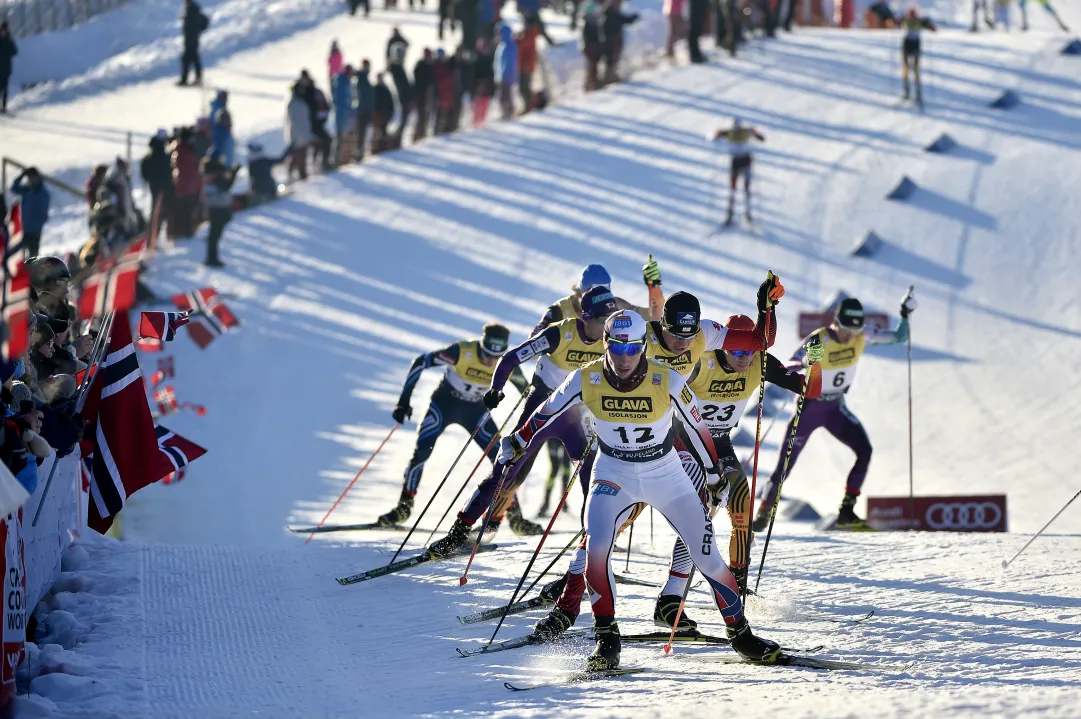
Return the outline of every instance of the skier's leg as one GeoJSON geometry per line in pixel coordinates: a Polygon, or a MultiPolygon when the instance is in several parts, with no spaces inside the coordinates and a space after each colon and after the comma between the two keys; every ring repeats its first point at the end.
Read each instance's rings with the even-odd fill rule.
{"type": "Polygon", "coordinates": [[[734,156],[730,161],[729,182],[729,197],[728,206],[725,224],[730,224],[733,216],[735,196],[738,180],[738,170],[737,161],[734,156]]]}
{"type": "Polygon", "coordinates": [[[838,400],[825,425],[825,429],[840,442],[851,449],[857,456],[846,482],[845,497],[842,502],[841,515],[838,520],[839,524],[861,522],[855,515],[853,509],[855,502],[859,495],[867,474],[872,454],[872,446],[866,431],[860,421],[845,405],[842,400],[838,400]]]}
{"type": "Polygon", "coordinates": [[[750,154],[746,158],[742,172],[744,181],[745,197],[745,216],[749,222],[751,219],[751,174],[752,160],[750,154]]]}
{"type": "Polygon", "coordinates": [[[405,473],[402,493],[396,507],[379,517],[377,521],[388,526],[398,524],[407,520],[411,514],[415,495],[422,477],[424,465],[431,455],[437,440],[447,426],[444,417],[444,408],[440,402],[447,403],[448,398],[438,391],[432,395],[426,415],[418,427],[416,444],[413,455],[408,464],[405,473]]]}
{"type": "MultiPolygon", "coordinates": [[[[677,536],[673,549],[667,582],[662,588],[655,607],[654,620],[658,625],[671,627],[680,603],[693,565],[690,553],[682,538],[677,536]]],[[[706,483],[704,470],[689,452],[679,452],[680,461],[684,471],[703,500],[703,504],[709,508],[709,499],[706,493],[706,483]]],[[[683,631],[696,629],[697,625],[684,611],[681,615],[679,629],[683,631]]],[[[711,515],[716,511],[712,510],[711,515]]]]}

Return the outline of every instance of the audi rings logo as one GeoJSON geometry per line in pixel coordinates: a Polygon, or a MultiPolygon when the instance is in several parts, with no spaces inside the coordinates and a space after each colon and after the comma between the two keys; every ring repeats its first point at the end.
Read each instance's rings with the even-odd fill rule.
{"type": "Polygon", "coordinates": [[[928,526],[935,530],[988,530],[997,526],[1002,518],[1002,509],[994,503],[990,502],[947,503],[939,502],[930,506],[925,515],[925,520],[928,526]]]}

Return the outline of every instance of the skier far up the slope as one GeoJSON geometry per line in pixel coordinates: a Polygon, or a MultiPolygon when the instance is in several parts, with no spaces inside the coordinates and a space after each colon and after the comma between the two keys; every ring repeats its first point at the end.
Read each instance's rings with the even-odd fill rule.
{"type": "MultiPolygon", "coordinates": [[[[376,520],[382,525],[395,526],[409,519],[425,464],[433,452],[436,441],[449,425],[458,424],[471,433],[483,419],[483,424],[474,436],[474,442],[486,449],[499,430],[482,403],[483,395],[493,375],[494,368],[508,347],[510,332],[504,325],[489,324],[484,326],[482,339],[462,340],[440,350],[420,355],[412,362],[392,417],[396,423],[403,424],[412,414],[410,400],[414,387],[425,369],[435,366],[445,366],[444,377],[431,396],[427,412],[418,428],[415,450],[405,472],[402,492],[397,506],[376,520]]],[[[508,378],[520,391],[524,391],[528,383],[520,371],[511,372],[508,378]]],[[[495,446],[487,454],[494,462],[495,446]]]]}
{"type": "MultiPolygon", "coordinates": [[[[1052,16],[1062,31],[1069,32],[1069,28],[1061,19],[1051,4],[1049,0],[1036,0],[1037,3],[1041,5],[1046,12],[1052,16]]],[[[1022,30],[1028,31],[1027,6],[1027,0],[1019,0],[1019,4],[1022,16],[1022,30]]]]}
{"type": "Polygon", "coordinates": [[[764,143],[765,137],[756,128],[747,126],[737,117],[730,128],[717,130],[712,137],[712,141],[726,140],[730,157],[729,178],[730,193],[726,217],[724,224],[729,226],[733,220],[735,197],[739,176],[743,176],[745,195],[745,218],[749,223],[752,219],[751,210],[751,185],[753,160],[750,144],[754,139],[764,143]]]}
{"type": "Polygon", "coordinates": [[[911,97],[909,77],[910,67],[913,73],[915,84],[915,102],[922,107],[922,89],[920,73],[921,45],[921,34],[924,29],[937,33],[937,28],[931,20],[920,16],[918,9],[911,7],[899,23],[904,31],[902,42],[902,59],[903,99],[907,100],[911,97]]]}
{"type": "MultiPolygon", "coordinates": [[[[866,526],[864,520],[855,514],[854,508],[867,474],[872,452],[872,445],[862,424],[846,405],[845,396],[852,385],[860,358],[867,344],[899,344],[908,340],[908,317],[916,308],[916,299],[909,293],[902,301],[900,309],[901,321],[894,330],[879,329],[865,324],[865,314],[861,303],[856,298],[846,298],[839,304],[833,323],[810,334],[792,358],[800,367],[809,365],[805,345],[816,336],[824,349],[821,361],[821,395],[816,399],[806,402],[793,439],[789,467],[794,466],[808,439],[817,429],[824,428],[856,454],[856,460],[848,475],[844,497],[841,503],[837,520],[837,528],[860,529],[866,526]]],[[[768,525],[772,509],[778,499],[785,463],[779,460],[767,484],[752,526],[753,532],[763,531],[768,525]]],[[[784,437],[792,436],[794,418],[789,423],[784,437]]]]}
{"type": "MultiPolygon", "coordinates": [[[[606,317],[617,310],[614,296],[606,286],[598,285],[589,289],[580,300],[581,317],[564,319],[552,325],[504,355],[494,373],[484,402],[493,409],[503,397],[502,390],[508,377],[514,372],[520,372],[520,365],[533,358],[540,358],[532,382],[533,390],[518,420],[519,424],[534,412],[573,370],[600,357],[603,351],[601,340],[606,317]]],[[[584,478],[588,477],[590,465],[584,428],[579,418],[568,414],[558,422],[550,423],[528,455],[512,465],[497,461],[491,473],[477,488],[446,536],[432,544],[428,551],[437,556],[446,556],[465,544],[472,527],[491,506],[488,531],[497,528],[505,512],[510,516],[510,526],[517,534],[539,534],[543,531],[538,525],[523,518],[512,502],[515,492],[526,477],[544,440],[553,439],[562,443],[570,456],[586,463],[581,472],[584,478]]]]}
{"type": "MultiPolygon", "coordinates": [[[[688,385],[695,394],[699,410],[709,429],[718,460],[725,490],[707,496],[707,508],[712,516],[723,506],[727,511],[732,529],[729,545],[729,566],[743,594],[746,587],[752,501],[743,467],[736,457],[729,433],[737,426],[747,404],[763,381],[761,350],[716,350],[703,356],[688,379],[688,385]]],[[[805,377],[795,368],[786,367],[770,353],[766,355],[765,381],[799,395],[807,384],[807,397],[813,399],[819,395],[821,388],[820,374],[821,344],[808,349],[809,374],[805,377]]],[[[682,598],[691,565],[690,555],[685,544],[677,539],[673,552],[668,581],[662,589],[656,605],[655,621],[670,627],[682,598]]],[[[697,464],[691,454],[677,443],[684,469],[700,491],[705,488],[705,468],[697,464]]],[[[729,331],[754,330],[755,323],[746,315],[733,315],[724,324],[729,331]]],[[[680,631],[696,629],[697,624],[683,613],[678,627],[680,631]]]]}
{"type": "MultiPolygon", "coordinates": [[[[758,288],[759,322],[750,328],[723,328],[710,320],[700,321],[697,298],[686,293],[675,293],[665,304],[665,318],[662,322],[670,339],[665,351],[659,351],[657,328],[647,323],[646,336],[646,358],[670,368],[681,377],[689,375],[703,352],[714,350],[761,351],[773,342],[776,324],[773,307],[785,292],[778,277],[772,276],[758,288]],[[689,311],[696,322],[709,329],[702,333],[711,335],[700,346],[682,349],[691,352],[693,361],[686,365],[682,362],[675,361],[682,353],[675,354],[671,347],[675,340],[670,330],[676,330],[681,336],[689,332],[689,325],[683,321],[689,311]],[[768,337],[765,330],[767,312],[771,331],[768,337]]],[[[554,608],[534,626],[533,636],[535,642],[551,641],[569,629],[577,619],[583,594],[585,590],[586,542],[583,541],[564,576],[546,586],[542,592],[544,596],[558,596],[554,608]]],[[[654,620],[670,625],[674,620],[674,609],[669,613],[667,599],[663,596],[655,608],[654,620]]],[[[626,518],[620,530],[626,529],[644,509],[645,504],[638,504],[626,518]]],[[[683,445],[689,445],[693,439],[684,436],[683,445]]],[[[692,458],[690,466],[699,466],[692,458]]],[[[718,492],[725,488],[718,485],[718,492]]]]}
{"type": "Polygon", "coordinates": [[[615,616],[615,586],[610,559],[617,531],[641,502],[655,506],[688,544],[693,559],[711,587],[715,602],[726,624],[726,633],[734,649],[746,658],[772,663],[781,651],[777,644],[754,635],[744,616],[736,580],[713,548],[713,525],[692,482],[685,473],[674,449],[677,416],[687,427],[691,450],[708,469],[711,487],[721,484],[720,473],[706,426],[696,406],[696,398],[678,371],[646,357],[647,323],[637,314],[623,309],[606,319],[604,335],[605,356],[576,370],[516,432],[501,441],[500,460],[511,463],[523,454],[543,426],[582,406],[591,416],[599,449],[586,512],[586,574],[591,592],[596,648],[585,663],[588,671],[615,669],[619,666],[621,643],[615,616]]]}

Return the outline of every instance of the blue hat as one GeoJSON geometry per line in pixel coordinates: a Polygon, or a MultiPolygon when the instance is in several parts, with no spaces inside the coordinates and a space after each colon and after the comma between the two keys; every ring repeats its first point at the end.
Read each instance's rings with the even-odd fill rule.
{"type": "Polygon", "coordinates": [[[615,298],[611,291],[605,286],[595,286],[588,290],[581,298],[582,316],[584,320],[597,319],[603,319],[618,310],[615,298]]]}
{"type": "Polygon", "coordinates": [[[596,264],[590,264],[585,267],[577,284],[576,289],[581,292],[585,292],[594,287],[602,286],[609,289],[611,282],[611,277],[608,272],[602,265],[596,264]]]}

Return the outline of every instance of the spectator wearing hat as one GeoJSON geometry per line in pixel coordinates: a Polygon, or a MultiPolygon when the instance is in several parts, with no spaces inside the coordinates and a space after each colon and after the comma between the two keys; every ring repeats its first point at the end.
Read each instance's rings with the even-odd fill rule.
{"type": "Polygon", "coordinates": [[[374,89],[369,78],[370,68],[370,60],[363,59],[359,68],[354,75],[354,100],[355,104],[357,161],[363,160],[368,130],[374,109],[374,89]]]}
{"type": "Polygon", "coordinates": [[[433,104],[434,82],[433,54],[430,48],[424,48],[421,57],[414,66],[413,82],[416,117],[413,139],[414,143],[426,137],[431,119],[431,111],[433,104]]]}
{"type": "Polygon", "coordinates": [[[233,167],[235,157],[231,115],[227,107],[228,99],[228,93],[224,90],[219,90],[210,105],[211,137],[212,144],[210,151],[213,155],[219,156],[223,164],[227,167],[233,167]]]}
{"type": "Polygon", "coordinates": [[[174,193],[173,210],[169,223],[169,237],[180,239],[189,239],[194,235],[197,215],[202,189],[202,185],[199,170],[199,158],[195,146],[195,132],[191,127],[182,128],[177,139],[172,145],[171,159],[174,193]]]}
{"type": "Polygon", "coordinates": [[[354,70],[351,65],[345,65],[341,72],[333,77],[332,88],[333,105],[337,143],[337,159],[339,165],[352,162],[356,154],[356,111],[353,94],[353,80],[354,70]]]}
{"type": "Polygon", "coordinates": [[[151,203],[152,223],[156,220],[158,226],[150,228],[154,236],[171,211],[173,192],[173,179],[169,156],[166,150],[168,135],[164,129],[159,129],[149,142],[149,150],[142,160],[140,166],[141,175],[151,194],[151,203]]]}
{"type": "Polygon", "coordinates": [[[205,262],[207,267],[223,267],[218,250],[219,243],[225,227],[232,217],[232,199],[231,190],[236,178],[239,167],[227,168],[217,156],[204,158],[202,167],[204,182],[204,191],[207,203],[209,218],[209,227],[207,241],[207,252],[205,262]]]}
{"type": "Polygon", "coordinates": [[[50,195],[44,184],[42,176],[36,167],[29,167],[17,176],[12,184],[11,191],[19,196],[22,209],[23,233],[23,242],[28,256],[35,256],[39,253],[42,231],[49,217],[50,195]]]}
{"type": "Polygon", "coordinates": [[[376,154],[387,149],[387,127],[395,111],[395,102],[394,97],[385,81],[383,73],[378,73],[374,90],[374,107],[372,115],[372,153],[376,154]]]}

